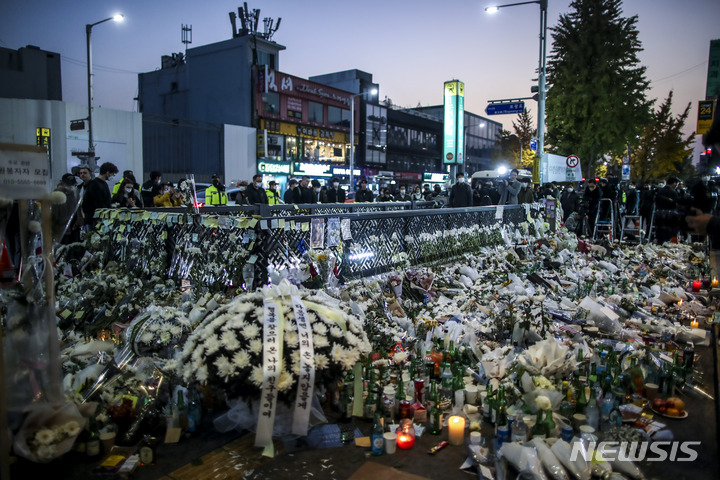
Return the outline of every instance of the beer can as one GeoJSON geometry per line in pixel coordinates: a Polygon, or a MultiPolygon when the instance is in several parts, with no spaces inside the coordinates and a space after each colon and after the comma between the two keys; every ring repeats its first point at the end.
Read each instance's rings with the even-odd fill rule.
{"type": "Polygon", "coordinates": [[[567,442],[571,442],[573,437],[574,432],[572,427],[570,426],[564,426],[561,431],[561,439],[567,442]]]}
{"type": "Polygon", "coordinates": [[[510,440],[510,433],[509,428],[506,424],[502,426],[498,426],[497,429],[497,437],[498,447],[502,445],[505,442],[509,442],[510,440]]]}

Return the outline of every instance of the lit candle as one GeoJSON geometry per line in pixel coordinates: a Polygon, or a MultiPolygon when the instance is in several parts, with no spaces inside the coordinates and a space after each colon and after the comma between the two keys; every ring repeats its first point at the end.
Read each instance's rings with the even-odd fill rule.
{"type": "Polygon", "coordinates": [[[717,288],[719,285],[720,284],[716,276],[712,279],[711,285],[713,288],[717,288]]]}
{"type": "Polygon", "coordinates": [[[694,328],[699,328],[699,323],[696,317],[691,323],[691,327],[694,328]]]}
{"type": "Polygon", "coordinates": [[[449,437],[449,443],[456,446],[463,445],[464,441],[465,419],[459,416],[453,416],[448,419],[449,437]]]}
{"type": "Polygon", "coordinates": [[[397,446],[401,449],[410,449],[414,445],[415,441],[415,437],[405,433],[399,432],[397,438],[397,442],[396,440],[397,446]]]}
{"type": "Polygon", "coordinates": [[[701,288],[702,283],[700,280],[696,280],[692,282],[692,291],[695,292],[699,292],[701,288]]]}

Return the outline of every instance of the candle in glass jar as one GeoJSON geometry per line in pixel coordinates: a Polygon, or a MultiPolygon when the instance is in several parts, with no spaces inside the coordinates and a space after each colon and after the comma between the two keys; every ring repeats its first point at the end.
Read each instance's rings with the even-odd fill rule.
{"type": "Polygon", "coordinates": [[[717,277],[715,276],[712,281],[711,284],[712,288],[717,288],[720,284],[717,277]]]}
{"type": "Polygon", "coordinates": [[[411,434],[404,433],[399,430],[397,432],[397,441],[396,441],[398,448],[403,449],[410,449],[414,445],[415,441],[415,437],[410,435],[411,434]]]}
{"type": "Polygon", "coordinates": [[[452,445],[463,445],[464,441],[465,419],[459,416],[453,416],[448,419],[449,439],[449,443],[452,445]]]}
{"type": "Polygon", "coordinates": [[[692,291],[695,292],[699,292],[701,288],[702,282],[699,280],[694,280],[696,281],[692,281],[692,291]]]}
{"type": "Polygon", "coordinates": [[[699,323],[696,317],[691,323],[691,327],[694,328],[699,328],[699,323]]]}

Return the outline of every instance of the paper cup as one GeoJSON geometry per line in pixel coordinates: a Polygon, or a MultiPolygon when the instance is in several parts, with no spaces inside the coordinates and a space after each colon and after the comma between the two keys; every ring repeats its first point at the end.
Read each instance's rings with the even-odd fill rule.
{"type": "Polygon", "coordinates": [[[480,445],[481,441],[481,433],[476,431],[470,433],[470,443],[474,445],[480,445]]]}
{"type": "Polygon", "coordinates": [[[465,395],[466,403],[470,404],[471,405],[475,405],[477,401],[478,391],[477,387],[473,385],[467,385],[465,388],[465,395]]]}
{"type": "Polygon", "coordinates": [[[397,433],[393,432],[385,432],[383,435],[384,439],[385,451],[386,454],[394,454],[396,450],[397,433]]]}
{"type": "Polygon", "coordinates": [[[463,414],[464,412],[466,416],[468,416],[479,413],[478,412],[478,408],[473,405],[467,404],[463,406],[463,414]]]}
{"type": "Polygon", "coordinates": [[[100,433],[99,438],[104,450],[105,454],[109,454],[112,448],[115,444],[116,432],[106,432],[100,433]]]}
{"type": "Polygon", "coordinates": [[[645,390],[646,398],[651,401],[655,399],[657,396],[659,388],[659,386],[655,384],[651,383],[646,383],[645,386],[645,390]]]}

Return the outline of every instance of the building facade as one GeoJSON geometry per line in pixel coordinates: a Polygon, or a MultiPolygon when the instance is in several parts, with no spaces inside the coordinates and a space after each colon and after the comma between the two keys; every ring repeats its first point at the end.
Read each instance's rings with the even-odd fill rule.
{"type": "Polygon", "coordinates": [[[62,100],[61,61],[61,54],[43,50],[35,46],[29,45],[17,50],[0,47],[0,97],[5,98],[43,100],[62,100]]]}

